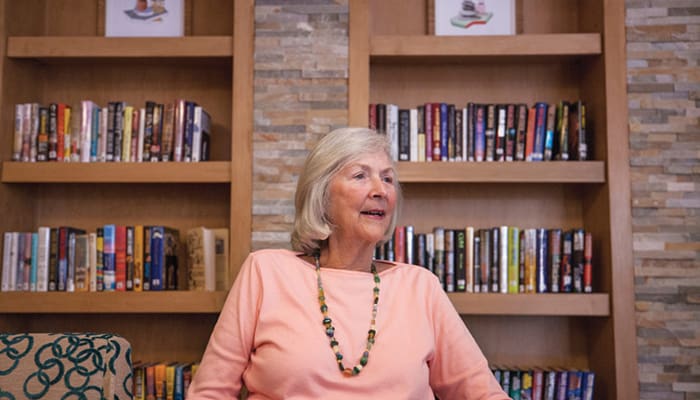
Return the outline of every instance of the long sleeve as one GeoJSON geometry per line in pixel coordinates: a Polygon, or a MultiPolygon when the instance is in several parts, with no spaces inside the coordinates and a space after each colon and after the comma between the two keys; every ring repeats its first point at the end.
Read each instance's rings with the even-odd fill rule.
{"type": "Polygon", "coordinates": [[[242,386],[242,376],[248,364],[250,355],[253,345],[253,339],[258,316],[261,292],[261,284],[259,271],[254,264],[253,257],[249,256],[244,263],[230,291],[211,336],[200,365],[194,377],[187,394],[187,398],[192,400],[205,399],[232,399],[237,398],[242,386]]]}
{"type": "Polygon", "coordinates": [[[433,292],[434,305],[432,314],[435,342],[435,349],[433,357],[429,362],[430,368],[430,385],[440,399],[462,399],[497,400],[510,399],[503,391],[490,369],[487,362],[480,349],[445,293],[441,289],[433,292]]]}

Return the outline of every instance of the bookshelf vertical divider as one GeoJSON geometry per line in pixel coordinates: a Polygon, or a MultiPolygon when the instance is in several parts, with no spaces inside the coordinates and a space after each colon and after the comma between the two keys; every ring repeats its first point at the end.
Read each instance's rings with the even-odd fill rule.
{"type": "Polygon", "coordinates": [[[526,103],[584,99],[589,107],[588,126],[594,137],[592,161],[555,163],[504,163],[399,163],[399,179],[406,177],[402,224],[415,226],[417,231],[427,231],[436,226],[481,228],[506,224],[525,227],[581,227],[594,234],[595,295],[567,294],[481,294],[449,293],[452,300],[488,358],[495,365],[589,369],[596,373],[596,398],[631,399],[639,397],[636,354],[627,125],[625,62],[624,2],[595,1],[582,3],[571,2],[516,0],[523,13],[517,35],[493,37],[440,37],[427,35],[427,0],[389,0],[381,2],[354,0],[349,3],[349,123],[355,126],[368,126],[368,106],[373,103],[393,103],[408,109],[427,102],[526,103]]]}

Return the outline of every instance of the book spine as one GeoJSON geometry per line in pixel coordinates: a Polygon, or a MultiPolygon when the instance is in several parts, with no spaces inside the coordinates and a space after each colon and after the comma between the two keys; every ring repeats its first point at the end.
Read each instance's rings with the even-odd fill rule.
{"type": "Polygon", "coordinates": [[[471,225],[465,228],[465,256],[466,284],[465,291],[470,293],[474,292],[474,229],[471,225]]]}
{"type": "Polygon", "coordinates": [[[134,239],[135,232],[133,226],[126,226],[125,231],[126,229],[125,263],[126,269],[125,273],[126,291],[134,291],[134,239]]]}
{"type": "Polygon", "coordinates": [[[519,293],[519,264],[520,250],[519,246],[520,242],[520,230],[516,227],[507,227],[507,272],[507,293],[519,293]]]}
{"type": "Polygon", "coordinates": [[[424,120],[423,124],[425,132],[425,158],[427,162],[433,161],[433,145],[434,141],[433,136],[433,109],[431,103],[426,103],[424,106],[424,120]]]}
{"type": "Polygon", "coordinates": [[[513,161],[515,158],[515,144],[517,140],[516,117],[516,106],[513,104],[508,104],[506,107],[506,134],[505,157],[505,161],[513,161]]]}
{"type": "Polygon", "coordinates": [[[584,263],[584,251],[585,233],[583,229],[575,229],[573,232],[573,244],[571,261],[572,259],[573,279],[573,292],[580,293],[584,292],[583,285],[583,275],[585,266],[584,263]]]}
{"type": "Polygon", "coordinates": [[[550,286],[551,293],[556,293],[560,292],[561,272],[561,229],[551,229],[549,232],[549,247],[548,245],[549,255],[550,277],[549,276],[550,286]]]}
{"type": "Polygon", "coordinates": [[[115,253],[115,291],[125,291],[126,289],[126,237],[126,226],[122,225],[116,225],[115,230],[115,245],[114,249],[115,253]]]}
{"type": "Polygon", "coordinates": [[[88,267],[89,277],[88,290],[92,292],[97,291],[97,235],[94,231],[88,234],[88,267]]]}
{"type": "Polygon", "coordinates": [[[454,266],[455,272],[455,291],[460,292],[467,292],[467,277],[466,270],[467,266],[466,257],[466,231],[463,229],[454,230],[455,256],[454,266]]]}
{"type": "Polygon", "coordinates": [[[134,267],[133,284],[133,291],[143,291],[143,266],[144,244],[144,229],[143,225],[138,225],[134,227],[134,237],[133,260],[134,267]]]}
{"type": "Polygon", "coordinates": [[[152,227],[148,226],[144,226],[143,233],[143,281],[142,283],[144,292],[145,291],[151,290],[151,274],[152,254],[151,250],[152,246],[152,227]]]}
{"type": "Polygon", "coordinates": [[[116,225],[110,224],[103,227],[103,236],[104,234],[103,243],[103,275],[104,291],[116,291],[116,251],[115,253],[116,245],[116,225]]]}
{"type": "Polygon", "coordinates": [[[509,281],[508,277],[509,267],[509,231],[507,226],[499,226],[499,236],[500,240],[499,247],[499,288],[501,293],[508,293],[509,287],[509,281]]]}
{"type": "Polygon", "coordinates": [[[481,288],[481,292],[486,293],[490,292],[491,276],[491,259],[492,255],[491,250],[492,242],[490,229],[480,229],[481,241],[481,288]]]}
{"type": "Polygon", "coordinates": [[[38,245],[38,233],[30,233],[30,268],[29,287],[29,291],[36,292],[37,290],[37,267],[38,245]]]}
{"type": "Polygon", "coordinates": [[[548,248],[548,237],[547,230],[539,227],[536,231],[536,293],[544,293],[549,291],[548,278],[548,273],[549,269],[548,260],[549,253],[548,248]]]}
{"type": "Polygon", "coordinates": [[[455,292],[455,249],[454,230],[450,229],[444,229],[444,241],[445,277],[445,290],[448,292],[455,292]]]}
{"type": "Polygon", "coordinates": [[[418,156],[420,147],[419,142],[419,131],[422,132],[422,129],[419,130],[418,122],[419,120],[419,113],[417,108],[413,108],[409,110],[409,120],[408,124],[409,134],[409,160],[414,162],[421,161],[418,156]]]}
{"type": "Polygon", "coordinates": [[[186,101],[185,106],[185,118],[183,142],[183,161],[188,162],[192,161],[192,145],[194,125],[194,110],[196,106],[196,103],[190,101],[186,101]]]}
{"type": "Polygon", "coordinates": [[[583,288],[585,293],[593,293],[592,283],[593,279],[592,254],[592,234],[586,231],[584,241],[584,260],[583,283],[583,288]]]}
{"type": "Polygon", "coordinates": [[[99,226],[96,230],[96,291],[105,291],[104,278],[104,228],[99,226]]]}
{"type": "Polygon", "coordinates": [[[444,288],[446,283],[445,270],[445,232],[444,228],[440,227],[436,227],[433,229],[434,239],[434,273],[438,278],[440,283],[444,288]]]}
{"type": "Polygon", "coordinates": [[[122,162],[123,149],[124,121],[124,117],[125,103],[121,101],[115,102],[114,119],[114,126],[113,149],[113,162],[122,162]]]}
{"type": "Polygon", "coordinates": [[[546,138],[547,118],[547,110],[548,106],[547,103],[539,102],[535,105],[536,114],[535,121],[535,138],[532,156],[532,161],[543,161],[544,157],[545,142],[546,138]]]}
{"type": "Polygon", "coordinates": [[[527,129],[528,107],[524,104],[517,104],[517,117],[515,147],[515,153],[514,158],[518,161],[525,161],[525,155],[526,139],[527,129]]]}
{"type": "Polygon", "coordinates": [[[50,240],[50,227],[39,227],[37,238],[38,242],[37,253],[37,281],[36,290],[40,292],[44,292],[48,291],[49,273],[49,262],[50,240]]]}
{"type": "Polygon", "coordinates": [[[486,106],[482,104],[477,104],[475,107],[476,115],[474,123],[474,161],[481,162],[485,160],[486,146],[486,106]]]}
{"type": "Polygon", "coordinates": [[[479,232],[475,230],[473,240],[473,292],[477,293],[481,292],[481,259],[482,261],[481,252],[481,238],[479,232]]]}
{"type": "Polygon", "coordinates": [[[151,256],[150,275],[151,281],[150,290],[163,290],[165,282],[164,281],[164,228],[161,226],[153,226],[151,229],[151,256]]]}
{"type": "Polygon", "coordinates": [[[398,112],[398,151],[399,149],[398,158],[399,161],[410,161],[411,146],[410,139],[410,110],[406,109],[399,109],[398,112]]]}
{"type": "MultiPolygon", "coordinates": [[[[173,160],[174,138],[175,134],[174,127],[175,129],[175,109],[176,107],[175,103],[168,103],[164,105],[163,120],[163,127],[162,150],[161,159],[165,162],[173,160]]],[[[195,127],[196,125],[195,134],[199,129],[201,132],[201,121],[198,123],[195,117],[195,127]]],[[[193,146],[197,146],[198,142],[195,138],[193,146]]],[[[196,153],[195,150],[193,153],[193,159],[196,153]]],[[[196,112],[194,116],[198,116],[196,112]]]]}
{"type": "Polygon", "coordinates": [[[550,161],[554,159],[554,155],[555,131],[556,109],[555,105],[549,104],[547,109],[546,120],[545,141],[544,146],[543,159],[546,161],[550,161]]]}
{"type": "Polygon", "coordinates": [[[442,133],[441,129],[442,123],[442,115],[440,111],[440,103],[432,103],[431,106],[432,106],[433,138],[433,161],[442,161],[442,133]]]}
{"type": "Polygon", "coordinates": [[[490,291],[494,293],[500,292],[500,284],[501,278],[500,273],[501,265],[500,261],[501,257],[501,244],[503,240],[500,234],[501,232],[499,227],[493,227],[491,230],[491,241],[490,248],[491,252],[490,261],[491,262],[490,266],[491,270],[490,277],[490,291]]]}
{"type": "Polygon", "coordinates": [[[561,244],[562,250],[560,275],[561,283],[560,288],[562,292],[568,293],[573,291],[573,277],[572,262],[573,234],[570,230],[566,232],[562,233],[562,240],[561,244]]]}
{"type": "Polygon", "coordinates": [[[506,105],[497,105],[495,109],[496,113],[496,131],[495,154],[494,161],[506,161],[506,152],[505,154],[506,146],[507,135],[506,120],[506,105]]]}
{"type": "Polygon", "coordinates": [[[179,244],[179,232],[175,229],[167,227],[164,227],[164,239],[163,246],[164,244],[163,256],[165,280],[164,284],[166,289],[171,290],[177,290],[179,283],[179,261],[177,256],[179,244]]]}

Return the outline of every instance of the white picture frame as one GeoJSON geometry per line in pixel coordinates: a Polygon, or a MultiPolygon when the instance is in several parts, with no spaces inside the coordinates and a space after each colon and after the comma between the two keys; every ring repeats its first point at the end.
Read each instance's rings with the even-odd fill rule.
{"type": "Polygon", "coordinates": [[[516,33],[516,10],[515,0],[434,0],[434,8],[433,18],[434,26],[434,34],[438,36],[449,35],[512,35],[516,33]]]}
{"type": "Polygon", "coordinates": [[[110,37],[172,37],[185,36],[185,0],[104,0],[105,20],[105,36],[110,37]]]}

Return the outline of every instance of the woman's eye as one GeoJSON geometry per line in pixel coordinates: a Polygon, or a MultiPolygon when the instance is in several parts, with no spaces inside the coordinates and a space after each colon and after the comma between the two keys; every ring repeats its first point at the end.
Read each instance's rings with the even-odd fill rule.
{"type": "Polygon", "coordinates": [[[393,177],[389,176],[387,176],[383,178],[384,182],[389,183],[393,183],[394,181],[393,177]]]}
{"type": "Polygon", "coordinates": [[[358,173],[353,176],[354,179],[363,179],[365,176],[365,174],[363,173],[358,173]]]}

